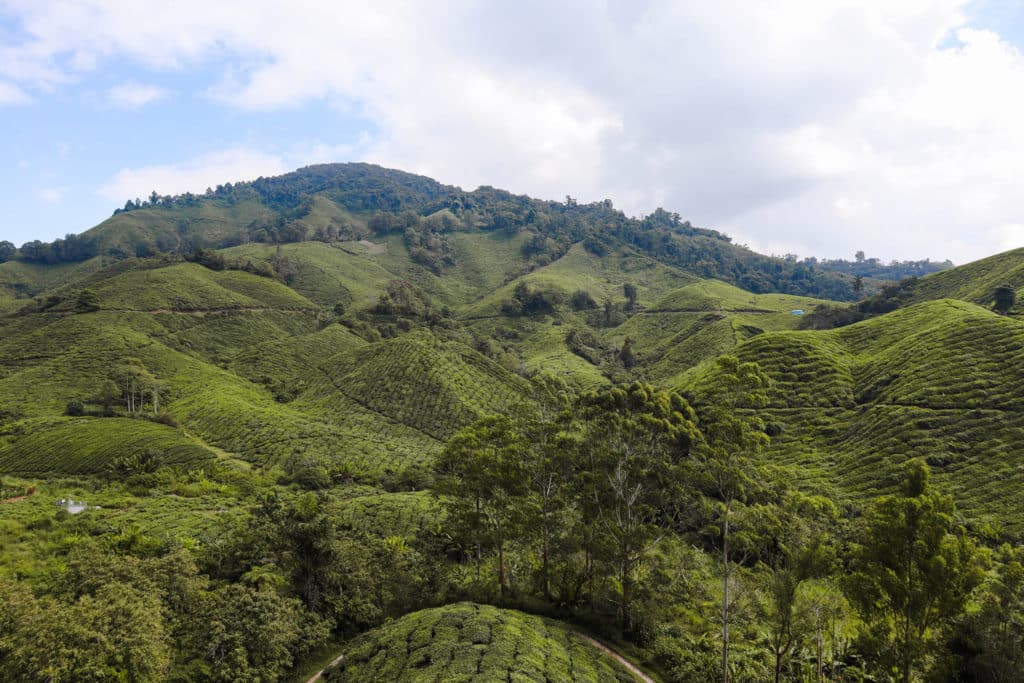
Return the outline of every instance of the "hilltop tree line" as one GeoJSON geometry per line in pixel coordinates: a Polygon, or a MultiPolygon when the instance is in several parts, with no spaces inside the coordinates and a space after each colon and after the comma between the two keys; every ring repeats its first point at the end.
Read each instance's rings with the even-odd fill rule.
{"type": "MultiPolygon", "coordinates": [[[[919,277],[953,267],[953,263],[948,259],[940,262],[928,259],[918,260],[893,260],[888,263],[883,263],[878,257],[866,257],[864,251],[857,251],[853,260],[837,259],[824,259],[806,258],[805,262],[816,264],[823,268],[857,277],[896,281],[912,277],[919,277]]],[[[786,259],[797,258],[787,254],[786,259]]]]}
{"type": "Polygon", "coordinates": [[[97,256],[142,256],[169,251],[187,254],[199,248],[218,249],[251,241],[273,244],[314,240],[331,242],[392,233],[401,234],[413,259],[439,275],[458,261],[450,235],[455,230],[503,231],[509,235],[527,234],[522,249],[526,272],[560,258],[573,244],[581,243],[591,252],[601,256],[623,244],[702,277],[717,278],[756,293],[779,292],[851,301],[860,293],[854,276],[876,278],[926,274],[950,264],[927,261],[896,262],[886,265],[860,254],[855,262],[764,256],[736,244],[719,231],[697,227],[661,207],[641,218],[629,218],[608,200],[582,205],[570,196],[563,202],[538,200],[485,186],[468,192],[421,177],[362,164],[313,166],[278,177],[218,186],[202,195],[165,196],[154,191],[147,200],[132,200],[115,213],[142,211],[180,213],[178,236],[165,234],[130,245],[109,243],[102,229],[45,243],[34,240],[17,249],[12,243],[0,243],[0,261],[13,259],[50,264],[81,261],[97,256]],[[249,201],[265,208],[262,216],[210,239],[186,216],[203,202],[229,206],[249,201]],[[333,201],[357,218],[314,219],[315,196],[333,201]]]}

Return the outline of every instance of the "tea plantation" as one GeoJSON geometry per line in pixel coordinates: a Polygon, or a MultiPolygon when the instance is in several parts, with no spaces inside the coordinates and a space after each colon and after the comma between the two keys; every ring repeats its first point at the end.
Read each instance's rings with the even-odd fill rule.
{"type": "Polygon", "coordinates": [[[419,681],[486,682],[513,681],[517,683],[556,681],[587,683],[635,683],[635,677],[563,624],[516,611],[469,603],[458,604],[416,612],[357,638],[345,648],[341,663],[324,674],[327,681],[393,681],[400,683],[419,681]]]}

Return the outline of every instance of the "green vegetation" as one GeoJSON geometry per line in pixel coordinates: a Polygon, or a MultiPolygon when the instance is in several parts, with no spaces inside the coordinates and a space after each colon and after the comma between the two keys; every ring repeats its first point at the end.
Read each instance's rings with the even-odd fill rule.
{"type": "Polygon", "coordinates": [[[0,428],[0,444],[6,441],[12,442],[7,446],[0,445],[0,472],[24,474],[103,474],[117,458],[136,456],[148,452],[158,452],[161,464],[189,466],[199,466],[215,457],[210,451],[191,442],[178,429],[140,419],[110,418],[79,418],[60,420],[29,420],[0,428]]]}
{"type": "Polygon", "coordinates": [[[323,677],[328,681],[392,681],[396,683],[425,680],[468,681],[525,681],[534,680],[633,683],[634,677],[580,636],[558,622],[485,605],[460,603],[417,612],[361,636],[346,647],[343,660],[323,677]]]}
{"type": "Polygon", "coordinates": [[[345,657],[326,680],[634,680],[576,633],[593,633],[664,681],[1014,680],[1021,665],[1024,396],[1019,251],[953,269],[929,262],[821,261],[761,256],[661,209],[632,220],[606,203],[545,202],[486,187],[469,192],[400,172],[353,164],[314,166],[280,177],[217,187],[206,194],[133,200],[94,230],[50,244],[0,245],[0,616],[0,676],[3,680],[262,681],[295,679],[333,643],[345,657]],[[889,284],[875,277],[921,276],[889,284]]]}

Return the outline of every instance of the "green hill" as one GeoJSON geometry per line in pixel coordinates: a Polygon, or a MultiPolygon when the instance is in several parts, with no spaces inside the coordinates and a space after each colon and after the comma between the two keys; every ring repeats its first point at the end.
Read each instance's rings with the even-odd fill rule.
{"type": "Polygon", "coordinates": [[[913,302],[946,298],[958,299],[975,303],[986,307],[991,306],[995,289],[1002,284],[1009,284],[1018,292],[1018,307],[1012,313],[1019,313],[1021,302],[1020,296],[1024,287],[1024,248],[1004,252],[964,265],[920,278],[914,286],[910,298],[913,302]]]}
{"type": "MultiPolygon", "coordinates": [[[[68,438],[58,427],[69,402],[80,401],[112,443],[138,443],[136,424],[116,402],[112,419],[98,417],[103,390],[126,365],[140,367],[162,387],[162,409],[179,427],[160,426],[165,449],[197,447],[187,434],[221,452],[259,465],[348,462],[377,477],[429,461],[455,431],[484,415],[502,413],[530,396],[520,373],[547,372],[582,390],[639,376],[665,386],[698,387],[706,362],[731,350],[760,363],[774,379],[771,409],[785,428],[775,447],[783,463],[832,462],[807,471],[852,493],[885,487],[885,477],[857,479],[850,460],[869,461],[871,449],[893,462],[911,451],[949,462],[956,447],[903,412],[906,447],[868,418],[872,411],[943,411],[969,435],[989,424],[988,411],[1004,411],[1011,426],[1021,403],[1009,352],[1017,342],[1017,322],[952,302],[902,310],[869,323],[823,333],[799,332],[799,309],[809,314],[826,301],[786,291],[832,291],[809,264],[767,260],[663,212],[635,222],[603,203],[583,206],[534,200],[485,187],[469,193],[409,174],[359,164],[310,167],[285,176],[217,188],[207,196],[176,196],[129,207],[72,242],[0,264],[0,411],[22,431],[6,427],[3,468],[8,471],[75,471],[79,459],[114,457],[86,447],[65,462],[29,455],[53,428],[57,444],[68,438]],[[505,307],[522,285],[550,300],[546,312],[510,314],[505,307]],[[383,312],[376,305],[396,282],[417,300],[383,312]],[[208,267],[176,257],[198,247],[223,247],[208,267]],[[86,251],[90,239],[104,256],[69,263],[60,260],[86,251]],[[98,311],[80,310],[81,291],[93,291],[98,311]],[[777,287],[783,291],[750,293],[709,273],[758,289],[777,287]],[[631,343],[635,367],[626,367],[619,351],[631,343]],[[635,302],[626,301],[627,284],[637,293],[635,302]],[[783,411],[820,411],[797,417],[783,411]]],[[[913,297],[953,296],[985,305],[995,282],[1017,283],[1019,251],[920,278],[913,297]]],[[[984,461],[1003,452],[996,439],[973,451],[984,461]]],[[[998,509],[981,501],[979,515],[998,509]]]]}
{"type": "MultiPolygon", "coordinates": [[[[1024,368],[1018,362],[1019,349],[1024,347],[1024,324],[967,302],[944,300],[920,304],[850,326],[826,332],[797,331],[765,333],[736,347],[740,359],[757,362],[773,381],[767,415],[781,433],[772,439],[771,456],[779,462],[799,468],[801,482],[810,487],[824,485],[850,500],[888,489],[894,483],[898,464],[911,457],[924,457],[933,467],[937,482],[955,495],[959,506],[970,515],[1000,522],[1017,534],[1024,528],[1024,515],[1014,501],[1024,481],[1024,464],[1014,444],[1024,443],[1024,368]]],[[[701,385],[715,380],[708,364],[682,375],[683,385],[699,394],[701,385]]]]}
{"type": "Polygon", "coordinates": [[[26,475],[57,474],[63,475],[105,473],[108,467],[119,458],[137,456],[150,452],[159,453],[160,464],[197,466],[216,457],[212,452],[194,443],[179,431],[171,427],[142,420],[83,418],[60,419],[25,421],[0,429],[0,471],[26,475]]]}
{"type": "Polygon", "coordinates": [[[582,683],[634,683],[634,676],[586,640],[558,622],[509,610],[469,603],[458,604],[416,612],[362,635],[346,646],[340,663],[324,676],[327,681],[393,681],[397,683],[428,680],[461,681],[570,681],[582,683]]]}

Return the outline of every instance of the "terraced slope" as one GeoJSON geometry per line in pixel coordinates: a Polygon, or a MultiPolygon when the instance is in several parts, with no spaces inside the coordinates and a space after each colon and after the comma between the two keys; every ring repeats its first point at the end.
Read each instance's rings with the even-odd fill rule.
{"type": "Polygon", "coordinates": [[[269,265],[274,257],[288,260],[289,285],[295,292],[329,309],[340,303],[346,306],[365,307],[372,305],[388,282],[398,276],[380,265],[375,257],[387,247],[375,242],[364,241],[360,242],[342,242],[329,245],[318,241],[283,245],[279,248],[267,245],[253,244],[223,250],[225,257],[242,261],[265,262],[269,265]]]}
{"type": "Polygon", "coordinates": [[[585,290],[599,303],[608,297],[619,302],[624,301],[623,286],[627,281],[638,289],[640,304],[645,306],[675,288],[698,281],[695,276],[665,265],[627,248],[621,248],[600,257],[588,252],[582,244],[576,244],[562,257],[550,264],[537,269],[493,290],[476,302],[460,311],[461,317],[468,319],[500,315],[502,304],[510,299],[516,286],[521,282],[535,288],[558,292],[567,300],[576,290],[585,290]]]}
{"type": "Polygon", "coordinates": [[[324,680],[365,683],[372,681],[406,682],[421,681],[469,682],[528,681],[559,681],[585,683],[634,683],[636,679],[609,656],[560,623],[515,611],[470,603],[459,603],[413,613],[358,637],[346,646],[343,658],[336,667],[325,672],[324,680]]]}
{"type": "Polygon", "coordinates": [[[20,305],[27,303],[25,299],[45,291],[57,289],[66,284],[78,281],[103,268],[106,259],[97,257],[83,262],[48,265],[11,261],[0,263],[0,299],[7,298],[13,300],[21,298],[20,305]]]}
{"type": "Polygon", "coordinates": [[[462,427],[485,415],[504,412],[514,404],[527,398],[528,385],[524,380],[462,344],[442,341],[426,331],[415,331],[392,340],[387,340],[329,358],[321,367],[336,391],[367,408],[439,439],[445,439],[462,427]]]}
{"type": "Polygon", "coordinates": [[[212,452],[192,442],[178,430],[168,426],[137,419],[56,418],[56,419],[28,421],[4,428],[0,426],[0,471],[26,475],[36,475],[49,473],[66,474],[92,474],[105,472],[112,462],[122,457],[140,455],[148,451],[158,452],[162,464],[196,466],[215,458],[212,452]]]}
{"type": "Polygon", "coordinates": [[[263,378],[304,388],[300,380],[318,380],[322,388],[326,381],[314,362],[363,342],[336,325],[314,336],[316,316],[305,311],[273,308],[302,299],[279,283],[243,273],[217,273],[189,264],[125,275],[144,277],[132,307],[150,297],[167,297],[167,292],[185,292],[191,284],[196,306],[227,305],[222,311],[128,310],[76,314],[57,310],[0,319],[0,406],[17,417],[39,419],[10,426],[0,447],[0,470],[26,472],[103,470],[101,460],[138,447],[172,451],[166,461],[184,462],[175,449],[195,447],[180,431],[139,420],[86,419],[83,423],[104,436],[110,448],[97,449],[86,429],[80,442],[54,426],[70,400],[78,400],[99,410],[95,402],[106,384],[117,379],[120,366],[131,365],[143,368],[165,387],[163,408],[185,428],[210,444],[255,463],[282,463],[294,458],[357,461],[371,472],[395,471],[430,458],[440,445],[430,436],[362,406],[334,389],[318,396],[331,410],[300,408],[280,403],[263,378]],[[152,427],[176,434],[153,441],[136,433],[152,427]],[[241,354],[236,374],[218,366],[241,354]],[[262,305],[256,310],[233,307],[252,301],[262,305]],[[291,355],[285,348],[290,340],[296,340],[291,355]],[[241,294],[238,281],[251,290],[241,294]],[[45,439],[38,431],[55,431],[45,439]],[[40,456],[40,447],[53,448],[40,456]]]}
{"type": "Polygon", "coordinates": [[[315,304],[279,282],[240,271],[214,271],[194,263],[182,263],[155,269],[135,270],[109,278],[95,287],[102,308],[113,310],[152,311],[164,310],[183,311],[202,311],[226,309],[313,309],[315,304]]]}
{"type": "Polygon", "coordinates": [[[916,302],[945,298],[953,298],[971,302],[987,307],[992,304],[994,290],[999,286],[1008,283],[1017,291],[1018,306],[1011,312],[1018,313],[1024,311],[1024,270],[1024,248],[1005,252],[954,268],[929,275],[918,280],[911,297],[911,301],[916,302]]]}
{"type": "MultiPolygon", "coordinates": [[[[782,432],[772,440],[771,454],[777,461],[798,467],[804,485],[825,486],[850,499],[884,490],[894,483],[895,467],[908,457],[925,457],[932,465],[939,485],[954,493],[962,510],[971,517],[999,521],[1014,534],[1024,532],[1024,515],[1017,501],[1024,479],[1024,456],[1018,450],[1024,439],[1024,369],[1018,356],[1024,345],[1024,324],[963,301],[943,300],[912,306],[862,323],[826,332],[768,332],[739,345],[736,350],[741,359],[757,362],[773,380],[767,417],[782,432]]],[[[703,383],[715,380],[707,364],[684,375],[685,385],[699,394],[703,383]]]]}
{"type": "Polygon", "coordinates": [[[637,341],[636,350],[654,379],[674,385],[679,374],[705,360],[730,351],[738,344],[764,332],[796,329],[802,317],[793,314],[794,309],[809,312],[824,301],[810,298],[779,294],[753,294],[716,280],[704,280],[671,290],[607,335],[617,345],[628,336],[637,341]]]}
{"type": "Polygon", "coordinates": [[[428,491],[417,492],[375,493],[345,499],[334,504],[333,509],[341,523],[355,530],[385,538],[394,536],[412,539],[425,530],[437,527],[441,520],[442,511],[433,495],[428,491]]]}

